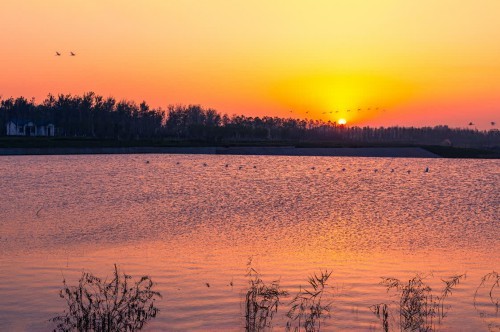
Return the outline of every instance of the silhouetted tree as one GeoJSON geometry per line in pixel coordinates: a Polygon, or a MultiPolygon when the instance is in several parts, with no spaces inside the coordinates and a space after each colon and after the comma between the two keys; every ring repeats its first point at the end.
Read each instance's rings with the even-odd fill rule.
{"type": "Polygon", "coordinates": [[[36,104],[34,99],[29,100],[24,97],[0,99],[0,135],[6,135],[6,124],[10,121],[18,122],[53,123],[58,136],[75,137],[87,137],[124,140],[164,138],[212,143],[216,142],[263,141],[325,141],[342,143],[375,144],[410,144],[433,145],[445,144],[464,147],[500,147],[500,131],[492,125],[492,129],[485,131],[469,128],[450,128],[446,126],[424,127],[385,127],[375,128],[338,125],[334,122],[329,121],[272,117],[250,117],[242,115],[222,115],[213,109],[206,109],[199,105],[169,105],[166,110],[159,108],[152,108],[144,101],[138,105],[134,102],[124,100],[118,101],[111,97],[105,98],[89,91],[81,96],[60,94],[56,96],[49,94],[42,103],[36,104]]]}

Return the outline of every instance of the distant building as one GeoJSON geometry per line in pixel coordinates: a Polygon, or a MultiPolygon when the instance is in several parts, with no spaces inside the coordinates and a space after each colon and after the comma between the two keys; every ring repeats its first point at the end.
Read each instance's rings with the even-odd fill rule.
{"type": "Polygon", "coordinates": [[[55,136],[55,128],[54,124],[50,123],[36,123],[32,121],[14,121],[16,120],[7,122],[6,127],[6,134],[9,136],[55,136]]]}

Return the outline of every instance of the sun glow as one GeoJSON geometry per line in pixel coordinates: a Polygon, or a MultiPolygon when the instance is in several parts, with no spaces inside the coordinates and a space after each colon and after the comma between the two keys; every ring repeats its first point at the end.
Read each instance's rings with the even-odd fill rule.
{"type": "Polygon", "coordinates": [[[340,125],[344,125],[348,122],[343,118],[342,118],[338,120],[338,124],[340,125]]]}

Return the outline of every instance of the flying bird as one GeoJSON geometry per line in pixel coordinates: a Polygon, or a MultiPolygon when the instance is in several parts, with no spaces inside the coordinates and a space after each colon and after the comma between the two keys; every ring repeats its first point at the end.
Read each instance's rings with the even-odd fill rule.
{"type": "Polygon", "coordinates": [[[74,52],[70,52],[71,57],[72,56],[76,56],[76,54],[74,52]]]}
{"type": "Polygon", "coordinates": [[[56,51],[55,57],[56,56],[61,56],[61,53],[60,53],[56,51]]]}
{"type": "Polygon", "coordinates": [[[492,121],[491,124],[493,126],[497,125],[496,124],[496,122],[492,121]]]}
{"type": "Polygon", "coordinates": [[[469,126],[473,126],[475,124],[473,122],[469,122],[469,126]]]}

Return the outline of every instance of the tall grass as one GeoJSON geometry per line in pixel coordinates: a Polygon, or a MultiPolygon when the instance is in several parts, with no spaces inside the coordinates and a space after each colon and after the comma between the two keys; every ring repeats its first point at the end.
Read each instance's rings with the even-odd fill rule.
{"type": "Polygon", "coordinates": [[[500,323],[498,319],[500,304],[500,274],[494,271],[483,276],[478,287],[476,289],[474,296],[474,306],[480,316],[487,324],[489,330],[496,330],[500,331],[500,323]]]}
{"type": "Polygon", "coordinates": [[[272,281],[270,284],[266,284],[261,278],[259,273],[251,267],[251,262],[250,260],[247,275],[249,278],[249,288],[245,297],[245,331],[251,332],[260,331],[271,327],[273,317],[278,310],[280,303],[280,298],[288,296],[288,292],[282,289],[279,284],[279,280],[272,281]]]}
{"type": "Polygon", "coordinates": [[[420,331],[424,332],[435,331],[436,327],[436,322],[440,322],[446,315],[448,309],[445,305],[445,301],[452,293],[454,289],[466,276],[465,274],[454,276],[446,280],[442,279],[444,287],[439,294],[435,294],[432,289],[425,281],[425,277],[418,274],[406,282],[401,281],[395,278],[383,278],[381,284],[386,287],[387,292],[395,290],[398,300],[395,304],[396,317],[391,316],[391,305],[386,303],[375,304],[370,307],[372,311],[381,321],[383,330],[389,331],[390,324],[393,319],[401,331],[420,331]]]}
{"type": "Polygon", "coordinates": [[[327,283],[333,271],[324,270],[326,271],[321,271],[319,275],[314,274],[308,278],[309,288],[303,288],[301,287],[298,293],[290,303],[291,307],[286,315],[289,319],[286,326],[287,331],[302,331],[310,332],[319,331],[321,327],[321,323],[322,319],[330,317],[330,312],[333,301],[324,301],[324,296],[333,295],[327,283]]]}
{"type": "Polygon", "coordinates": [[[65,299],[67,307],[63,314],[50,319],[57,324],[55,331],[139,331],[149,319],[155,318],[159,311],[154,302],[161,297],[160,293],[153,290],[154,284],[149,276],[143,276],[138,282],[131,282],[132,277],[120,272],[115,264],[112,281],[103,280],[87,272],[83,272],[77,286],[70,286],[63,280],[64,285],[60,292],[60,297],[65,299]]]}
{"type": "MultiPolygon", "coordinates": [[[[148,321],[156,317],[159,311],[155,303],[162,295],[153,289],[155,285],[147,275],[134,282],[131,276],[119,271],[115,264],[112,279],[108,281],[99,278],[90,273],[83,272],[77,286],[70,286],[63,279],[63,287],[60,291],[60,297],[66,301],[66,308],[62,314],[50,320],[58,324],[53,331],[140,331],[148,321]]],[[[393,330],[427,332],[436,331],[441,320],[445,318],[450,307],[445,303],[459,284],[466,278],[465,274],[442,279],[443,287],[434,291],[427,282],[428,275],[424,276],[417,274],[406,282],[395,278],[382,278],[381,284],[396,297],[394,301],[369,306],[381,323],[382,330],[386,332],[393,330]]],[[[332,272],[326,270],[308,277],[307,287],[300,287],[299,291],[288,304],[286,331],[304,332],[316,332],[321,330],[322,321],[331,317],[334,296],[333,289],[329,284],[332,272]]],[[[250,259],[247,270],[248,286],[245,295],[245,331],[252,332],[273,329],[272,321],[284,298],[289,296],[289,292],[281,288],[279,279],[266,284],[258,272],[252,267],[250,259]]],[[[500,307],[500,274],[494,271],[483,276],[474,294],[474,306],[491,331],[500,328],[497,319],[500,307]]]]}

